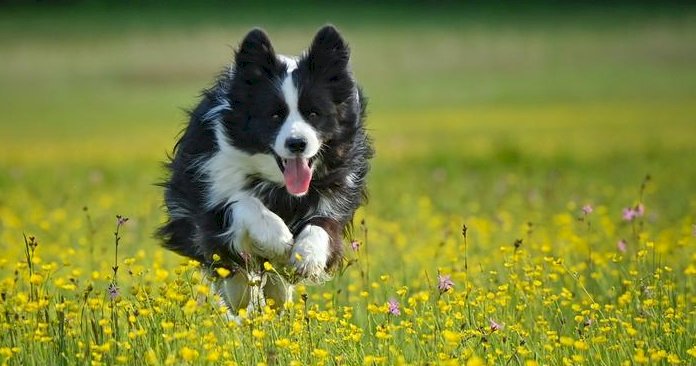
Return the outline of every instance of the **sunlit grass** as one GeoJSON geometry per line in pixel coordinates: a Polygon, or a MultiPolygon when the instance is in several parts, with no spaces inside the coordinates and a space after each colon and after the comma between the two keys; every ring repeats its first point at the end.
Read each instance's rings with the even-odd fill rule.
{"type": "MultiPolygon", "coordinates": [[[[297,300],[279,315],[269,309],[240,323],[228,322],[201,273],[199,263],[177,259],[155,246],[147,232],[159,218],[158,196],[97,189],[83,199],[95,204],[86,210],[72,209],[64,201],[46,204],[17,189],[0,212],[3,225],[2,239],[8,250],[0,262],[2,270],[3,358],[13,364],[36,364],[68,362],[173,364],[184,363],[269,363],[358,364],[411,363],[426,360],[456,364],[466,362],[568,364],[627,361],[631,363],[663,362],[688,364],[693,357],[695,257],[692,219],[686,216],[673,223],[663,223],[660,203],[652,200],[653,183],[647,180],[643,195],[623,203],[626,208],[643,202],[645,213],[631,221],[623,220],[621,210],[613,210],[589,197],[570,201],[563,211],[542,213],[549,218],[531,222],[520,205],[501,207],[492,214],[476,214],[446,215],[437,211],[428,197],[420,197],[410,209],[411,219],[400,223],[360,213],[354,239],[359,248],[349,251],[346,267],[333,281],[321,288],[299,288],[297,300]],[[114,263],[115,206],[127,207],[131,217],[122,229],[118,263],[114,263]],[[445,293],[437,289],[439,276],[451,276],[454,287],[445,293]],[[118,294],[109,296],[114,264],[119,266],[118,294]],[[398,306],[398,314],[390,310],[389,301],[398,306]],[[26,248],[21,233],[28,235],[26,248]]],[[[640,182],[615,188],[639,192],[640,182]]]]}

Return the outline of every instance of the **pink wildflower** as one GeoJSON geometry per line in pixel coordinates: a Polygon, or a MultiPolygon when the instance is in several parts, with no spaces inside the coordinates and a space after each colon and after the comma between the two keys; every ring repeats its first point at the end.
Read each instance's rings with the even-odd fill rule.
{"type": "Polygon", "coordinates": [[[582,213],[583,211],[584,215],[588,215],[592,213],[593,211],[593,207],[589,204],[587,204],[582,207],[582,213]]]}
{"type": "Polygon", "coordinates": [[[438,277],[438,289],[441,294],[446,292],[450,290],[454,287],[454,283],[451,279],[451,275],[444,275],[438,274],[437,279],[438,277]]]}
{"type": "Polygon", "coordinates": [[[388,313],[392,315],[398,316],[401,315],[400,309],[399,306],[399,302],[395,299],[393,298],[388,301],[388,313]]]}
{"type": "Polygon", "coordinates": [[[128,217],[124,217],[120,215],[116,215],[117,221],[117,226],[123,226],[129,219],[128,217]]]}
{"type": "Polygon", "coordinates": [[[356,252],[358,251],[360,247],[360,243],[356,240],[353,240],[351,243],[351,247],[354,252],[356,252]]]}
{"type": "Polygon", "coordinates": [[[591,318],[586,318],[583,324],[584,327],[588,327],[592,325],[594,322],[595,321],[591,318]]]}
{"type": "Polygon", "coordinates": [[[645,212],[645,208],[643,204],[639,203],[634,207],[628,207],[623,209],[623,211],[622,216],[625,221],[633,221],[635,218],[643,216],[645,212]]]}
{"type": "Polygon", "coordinates": [[[626,221],[632,221],[635,219],[636,215],[636,214],[632,207],[631,209],[629,206],[629,208],[625,208],[623,209],[622,218],[626,221]]]}
{"type": "Polygon", "coordinates": [[[115,299],[120,295],[120,291],[118,287],[115,283],[110,283],[107,289],[107,292],[110,300],[114,300],[115,299]]]}
{"type": "Polygon", "coordinates": [[[493,332],[501,330],[504,328],[504,325],[502,325],[498,323],[491,318],[489,318],[490,328],[491,331],[493,332]]]}
{"type": "Polygon", "coordinates": [[[643,216],[645,212],[645,208],[643,204],[641,203],[639,203],[634,209],[634,211],[636,215],[636,217],[641,217],[643,216]]]}
{"type": "Polygon", "coordinates": [[[627,244],[625,240],[622,239],[617,242],[617,248],[620,252],[625,253],[627,249],[627,244]]]}

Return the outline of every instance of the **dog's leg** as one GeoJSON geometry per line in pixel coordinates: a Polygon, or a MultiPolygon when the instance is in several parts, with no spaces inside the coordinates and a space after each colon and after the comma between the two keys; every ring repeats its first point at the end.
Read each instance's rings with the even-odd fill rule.
{"type": "Polygon", "coordinates": [[[307,226],[305,226],[297,236],[290,257],[290,261],[300,275],[314,282],[321,282],[329,278],[326,270],[332,267],[338,263],[342,257],[343,250],[342,241],[342,225],[336,220],[326,217],[317,217],[310,220],[307,226]]]}
{"type": "Polygon", "coordinates": [[[250,301],[247,307],[247,311],[250,315],[254,314],[259,311],[264,307],[266,303],[263,289],[265,285],[267,279],[267,275],[265,274],[252,271],[248,273],[248,288],[250,301]]]}
{"type": "Polygon", "coordinates": [[[292,301],[293,290],[294,290],[293,286],[280,276],[274,273],[266,273],[267,279],[264,289],[264,292],[267,303],[270,304],[269,300],[273,301],[272,307],[276,309],[283,309],[285,303],[292,301]]]}
{"type": "Polygon", "coordinates": [[[220,295],[223,301],[223,305],[229,309],[229,313],[232,319],[236,319],[239,309],[247,308],[250,302],[250,298],[249,283],[247,275],[244,271],[240,271],[232,276],[222,279],[214,280],[215,289],[220,295]]]}
{"type": "Polygon", "coordinates": [[[243,253],[248,249],[258,256],[269,258],[276,258],[284,255],[290,250],[293,240],[293,236],[284,221],[277,215],[265,207],[259,199],[253,197],[247,196],[238,200],[233,204],[232,209],[233,221],[232,225],[234,249],[239,253],[243,253]],[[250,248],[246,248],[245,234],[251,239],[250,248]]]}
{"type": "Polygon", "coordinates": [[[294,246],[290,255],[290,261],[300,275],[308,279],[313,282],[323,282],[328,276],[325,271],[330,255],[330,237],[326,230],[320,226],[311,224],[304,227],[297,237],[294,246]]]}
{"type": "MultiPolygon", "coordinates": [[[[268,277],[268,273],[248,272],[240,269],[235,275],[223,279],[219,279],[213,282],[215,291],[222,297],[222,305],[228,308],[228,316],[230,320],[240,322],[241,320],[238,315],[239,309],[245,309],[249,315],[253,315],[266,305],[266,292],[268,277]]],[[[280,296],[274,292],[273,296],[280,296]]]]}

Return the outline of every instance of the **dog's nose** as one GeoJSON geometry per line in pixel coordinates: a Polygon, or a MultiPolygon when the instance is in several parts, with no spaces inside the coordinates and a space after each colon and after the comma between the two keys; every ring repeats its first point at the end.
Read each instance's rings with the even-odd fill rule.
{"type": "Polygon", "coordinates": [[[305,139],[301,138],[288,138],[285,143],[286,148],[291,152],[294,153],[303,153],[307,145],[307,141],[305,139]]]}

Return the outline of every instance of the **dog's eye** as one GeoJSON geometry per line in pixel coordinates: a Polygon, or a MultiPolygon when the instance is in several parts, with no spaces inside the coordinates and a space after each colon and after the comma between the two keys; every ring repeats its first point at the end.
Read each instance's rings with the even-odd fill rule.
{"type": "Polygon", "coordinates": [[[273,114],[271,118],[274,122],[279,122],[281,118],[281,117],[280,113],[277,113],[273,114]]]}
{"type": "Polygon", "coordinates": [[[313,111],[309,113],[308,118],[311,120],[316,120],[318,118],[318,114],[315,112],[313,111]]]}

